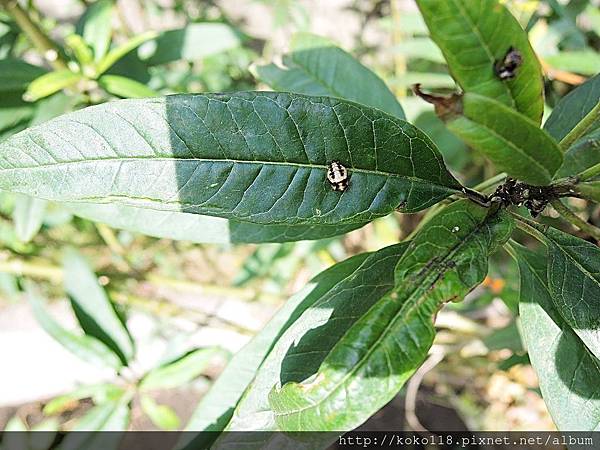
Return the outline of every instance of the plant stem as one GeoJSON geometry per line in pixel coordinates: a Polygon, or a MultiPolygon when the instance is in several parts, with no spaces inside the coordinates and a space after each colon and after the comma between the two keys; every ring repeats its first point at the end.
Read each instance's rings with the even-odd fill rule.
{"type": "Polygon", "coordinates": [[[578,124],[561,140],[559,144],[562,150],[565,151],[575,142],[581,137],[587,133],[593,125],[600,117],[600,102],[598,102],[578,124]]]}
{"type": "Polygon", "coordinates": [[[586,181],[591,179],[599,175],[600,175],[600,163],[596,164],[591,167],[580,173],[576,178],[579,181],[586,181]]]}
{"type": "Polygon", "coordinates": [[[501,183],[506,179],[507,175],[506,173],[502,173],[495,175],[495,176],[485,180],[479,184],[474,187],[473,186],[473,190],[481,191],[501,183]]]}
{"type": "Polygon", "coordinates": [[[61,268],[49,265],[23,261],[14,259],[16,260],[0,261],[0,273],[7,273],[19,276],[28,276],[34,278],[39,278],[47,280],[55,284],[61,283],[63,278],[63,272],[61,268]]]}
{"type": "Polygon", "coordinates": [[[36,48],[55,70],[62,70],[67,69],[67,65],[60,53],[59,49],[31,18],[27,11],[22,8],[16,0],[0,0],[0,3],[14,19],[17,24],[36,48]]]}
{"type": "Polygon", "coordinates": [[[552,205],[555,209],[563,218],[582,231],[588,234],[597,240],[600,240],[600,229],[591,224],[588,223],[575,214],[572,210],[565,205],[558,199],[551,202],[552,205]]]}

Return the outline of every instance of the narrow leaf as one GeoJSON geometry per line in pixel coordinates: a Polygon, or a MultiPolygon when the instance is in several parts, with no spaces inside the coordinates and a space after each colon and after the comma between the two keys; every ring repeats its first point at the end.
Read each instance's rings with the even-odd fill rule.
{"type": "Polygon", "coordinates": [[[74,408],[80,400],[87,398],[91,398],[96,405],[108,402],[113,402],[121,398],[124,393],[122,388],[110,383],[102,383],[104,384],[89,385],[79,388],[67,394],[56,397],[44,405],[43,412],[46,415],[55,415],[74,408]]]}
{"type": "Polygon", "coordinates": [[[116,204],[68,203],[64,205],[74,214],[92,221],[101,222],[113,227],[156,237],[200,243],[246,243],[283,242],[322,239],[340,235],[363,226],[362,223],[342,225],[267,225],[242,222],[215,217],[179,212],[158,211],[116,204]]]}
{"type": "Polygon", "coordinates": [[[402,108],[390,90],[378,76],[350,55],[330,41],[321,37],[304,33],[294,35],[292,42],[292,52],[284,57],[285,68],[281,68],[273,64],[255,68],[259,78],[275,90],[294,92],[310,95],[329,96],[354,101],[361,104],[377,108],[401,119],[405,117],[402,108]]]}
{"type": "MultiPolygon", "coordinates": [[[[572,91],[560,100],[544,125],[545,130],[558,141],[562,140],[600,101],[600,74],[591,78],[583,84],[572,91]]],[[[556,177],[565,177],[575,175],[595,164],[600,163],[600,125],[600,119],[592,125],[588,132],[579,139],[566,151],[564,163],[556,177]]]]}
{"type": "Polygon", "coordinates": [[[122,58],[130,52],[138,47],[145,42],[156,37],[158,33],[152,32],[147,32],[136,36],[119,46],[111,50],[98,62],[97,69],[97,75],[100,76],[109,69],[122,58]]]}
{"type": "Polygon", "coordinates": [[[122,98],[138,98],[155,97],[160,95],[145,85],[129,78],[116,75],[102,75],[98,81],[99,85],[108,92],[122,98]]]}
{"type": "Polygon", "coordinates": [[[34,316],[42,328],[53,338],[65,348],[77,356],[84,360],[98,365],[102,367],[109,367],[117,369],[121,368],[121,363],[112,351],[94,337],[83,335],[78,335],[66,330],[49,315],[46,311],[42,300],[37,292],[32,286],[27,286],[27,298],[31,306],[34,316]]]}
{"type": "Polygon", "coordinates": [[[169,96],[165,98],[111,102],[69,114],[14,136],[0,144],[0,188],[58,201],[115,202],[149,209],[186,212],[272,225],[340,225],[364,223],[399,209],[405,212],[419,211],[463,189],[448,171],[438,150],[426,135],[408,123],[371,108],[336,99],[281,93],[255,92],[247,93],[169,96]],[[348,168],[350,184],[344,192],[334,191],[327,180],[327,170],[332,160],[338,160],[348,168]]]}
{"type": "Polygon", "coordinates": [[[140,48],[139,53],[146,64],[153,66],[179,60],[195,61],[211,55],[220,53],[239,46],[241,42],[240,35],[231,26],[221,23],[191,23],[184,28],[165,31],[155,39],[145,44],[140,48]]]}
{"type": "Polygon", "coordinates": [[[179,387],[191,381],[203,373],[214,358],[224,352],[217,348],[209,348],[196,350],[175,361],[163,366],[158,367],[150,371],[143,379],[140,384],[140,390],[167,389],[179,387]]]}
{"type": "Polygon", "coordinates": [[[536,253],[520,245],[512,244],[511,249],[519,265],[521,280],[519,310],[523,333],[531,362],[538,376],[541,391],[549,411],[559,430],[566,431],[598,431],[600,427],[600,390],[597,383],[600,378],[600,361],[586,347],[577,335],[558,312],[552,300],[547,280],[547,258],[546,254],[536,253]]]}
{"type": "Polygon", "coordinates": [[[84,258],[73,249],[67,249],[64,258],[64,280],[65,288],[71,299],[73,307],[82,326],[86,333],[99,339],[116,353],[125,365],[131,360],[134,352],[132,340],[123,324],[114,309],[104,290],[100,285],[95,275],[84,258]]]}
{"type": "Polygon", "coordinates": [[[588,76],[592,76],[598,74],[600,71],[600,55],[595,50],[583,50],[579,51],[566,51],[544,57],[544,61],[553,68],[570,72],[579,73],[588,76]]]}
{"type": "MultiPolygon", "coordinates": [[[[327,290],[321,292],[302,314],[289,327],[277,341],[236,409],[231,421],[227,427],[226,431],[238,431],[251,430],[272,431],[277,430],[274,413],[269,405],[268,398],[269,393],[275,383],[282,383],[315,373],[321,362],[344,333],[349,328],[375,303],[394,287],[394,267],[407,248],[407,244],[403,243],[385,248],[377,252],[360,255],[360,263],[342,277],[334,280],[327,290]]],[[[308,448],[292,440],[284,446],[280,436],[265,434],[256,438],[264,448],[290,448],[298,449],[308,448]]],[[[235,433],[225,433],[215,444],[214,449],[231,448],[240,444],[241,438],[235,433]]],[[[317,436],[320,448],[324,436],[317,436]]],[[[317,442],[312,442],[309,448],[315,448],[317,442]]],[[[319,276],[325,275],[334,269],[330,269],[319,276]]]]}
{"type": "Polygon", "coordinates": [[[126,393],[119,400],[95,406],[79,419],[74,428],[61,440],[60,450],[98,449],[107,450],[117,450],[120,446],[124,434],[115,432],[120,431],[126,431],[129,425],[131,413],[129,404],[132,396],[130,393],[126,393]]]}
{"type": "MultiPolygon", "coordinates": [[[[339,284],[346,284],[359,269],[370,254],[365,254],[355,256],[335,265],[313,278],[308,285],[288,300],[265,327],[239,352],[234,356],[208,393],[204,396],[186,427],[186,431],[222,431],[228,424],[238,403],[242,401],[238,409],[242,418],[249,410],[258,411],[262,405],[267,405],[267,395],[273,383],[273,378],[277,372],[270,371],[269,367],[274,367],[272,362],[261,365],[267,356],[273,361],[271,350],[274,345],[280,346],[282,334],[309,308],[339,289],[339,284]],[[242,398],[243,393],[257,375],[248,394],[242,398]]],[[[185,443],[189,445],[184,448],[199,448],[210,445],[216,436],[202,435],[191,444],[184,438],[178,448],[183,448],[185,443]]],[[[285,352],[278,359],[280,365],[285,352]]],[[[251,429],[259,428],[256,424],[251,429]]]]}
{"type": "Polygon", "coordinates": [[[600,304],[598,300],[600,296],[600,248],[586,241],[553,228],[548,228],[543,231],[548,249],[548,283],[553,302],[559,313],[567,323],[596,357],[600,359],[600,304]]]}
{"type": "Polygon", "coordinates": [[[95,61],[100,61],[106,54],[110,45],[112,30],[111,22],[114,5],[113,0],[98,0],[89,6],[77,25],[76,31],[92,49],[95,61]]]}
{"type": "Polygon", "coordinates": [[[151,398],[146,395],[142,395],[140,401],[142,409],[144,412],[156,426],[163,430],[177,430],[180,426],[180,420],[179,418],[173,409],[165,405],[159,405],[151,398]]]}
{"type": "Polygon", "coordinates": [[[541,66],[528,40],[527,34],[507,9],[496,0],[417,0],[417,4],[424,18],[432,38],[440,48],[447,62],[452,75],[465,92],[478,94],[498,101],[524,114],[538,125],[541,121],[544,106],[543,97],[543,83],[541,66]],[[494,67],[498,61],[502,61],[511,47],[521,53],[522,63],[516,70],[514,78],[503,80],[495,73],[494,67]]]}
{"type": "Polygon", "coordinates": [[[19,240],[26,243],[30,241],[35,237],[42,226],[47,205],[47,201],[40,199],[34,198],[24,195],[18,195],[12,215],[15,227],[16,234],[19,240]]]}
{"type": "Polygon", "coordinates": [[[542,185],[549,184],[554,175],[561,165],[563,160],[562,153],[556,142],[545,132],[538,127],[536,123],[499,102],[476,94],[466,94],[462,97],[461,114],[450,119],[447,124],[448,128],[472,147],[486,155],[495,165],[498,171],[503,171],[520,180],[533,184],[542,185]]]}
{"type": "Polygon", "coordinates": [[[279,429],[290,431],[320,430],[325,431],[353,429],[362,423],[390,400],[425,359],[435,336],[434,315],[445,302],[460,299],[485,278],[488,256],[511,235],[513,224],[509,216],[502,211],[489,216],[487,210],[465,200],[453,203],[425,224],[410,243],[395,269],[395,286],[392,292],[383,297],[350,327],[324,359],[315,375],[276,386],[270,393],[269,402],[274,411],[279,429]]]}
{"type": "Polygon", "coordinates": [[[30,83],[24,97],[28,101],[35,101],[49,96],[61,90],[72,86],[83,80],[83,76],[79,73],[73,72],[66,69],[47,73],[35,79],[34,81],[30,83]]]}
{"type": "Polygon", "coordinates": [[[87,44],[83,38],[77,34],[71,34],[65,38],[66,45],[70,48],[73,54],[81,66],[84,67],[92,63],[94,58],[92,50],[87,44]]]}

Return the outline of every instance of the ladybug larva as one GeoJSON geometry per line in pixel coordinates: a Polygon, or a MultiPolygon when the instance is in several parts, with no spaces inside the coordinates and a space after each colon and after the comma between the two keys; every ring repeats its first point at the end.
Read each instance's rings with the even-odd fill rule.
{"type": "Polygon", "coordinates": [[[349,184],[349,175],[348,171],[345,166],[338,161],[335,160],[330,162],[327,171],[327,179],[331,186],[334,191],[339,191],[343,192],[348,188],[349,184]]]}
{"type": "Polygon", "coordinates": [[[494,66],[494,71],[497,76],[502,80],[509,80],[515,77],[517,70],[523,62],[523,58],[521,53],[517,49],[510,47],[502,60],[497,61],[494,66]]]}

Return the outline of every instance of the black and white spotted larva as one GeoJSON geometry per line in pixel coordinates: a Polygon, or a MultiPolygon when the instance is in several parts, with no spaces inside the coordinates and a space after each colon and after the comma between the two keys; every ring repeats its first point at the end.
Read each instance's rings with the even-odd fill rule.
{"type": "Polygon", "coordinates": [[[494,71],[496,75],[502,80],[509,80],[515,77],[518,69],[523,62],[522,54],[518,50],[511,46],[508,50],[504,57],[500,60],[496,61],[494,65],[494,71]]]}
{"type": "Polygon", "coordinates": [[[327,179],[331,186],[334,191],[339,191],[343,192],[348,188],[349,184],[349,175],[348,171],[345,166],[338,161],[335,160],[330,162],[327,171],[327,179]]]}

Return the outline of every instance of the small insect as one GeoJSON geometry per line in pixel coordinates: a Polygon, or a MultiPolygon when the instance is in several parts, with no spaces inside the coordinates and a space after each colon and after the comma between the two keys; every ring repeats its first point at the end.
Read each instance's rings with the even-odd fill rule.
{"type": "Polygon", "coordinates": [[[505,55],[502,60],[498,60],[494,65],[494,73],[502,80],[509,80],[515,77],[518,68],[522,65],[523,61],[522,54],[518,50],[511,46],[505,55]]]}
{"type": "Polygon", "coordinates": [[[327,179],[331,186],[334,191],[339,191],[343,192],[348,188],[349,184],[349,175],[348,170],[339,161],[335,160],[330,162],[327,171],[327,179]]]}

